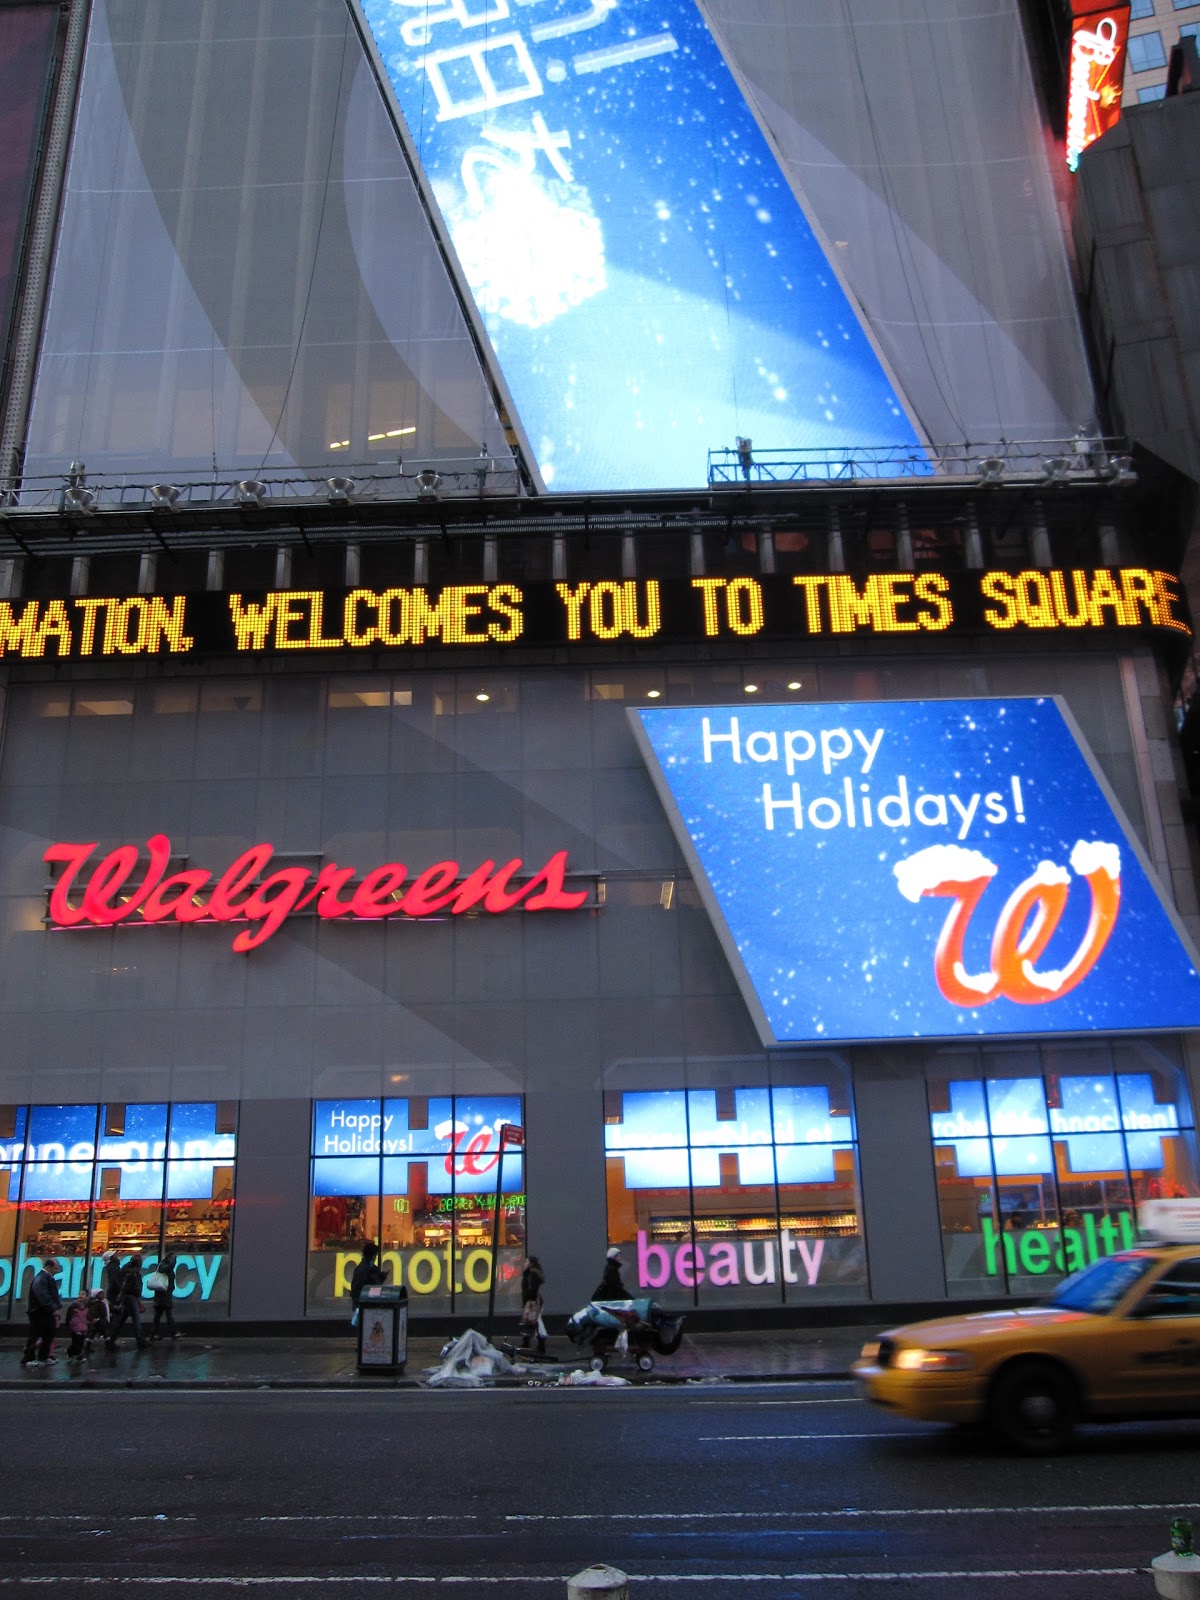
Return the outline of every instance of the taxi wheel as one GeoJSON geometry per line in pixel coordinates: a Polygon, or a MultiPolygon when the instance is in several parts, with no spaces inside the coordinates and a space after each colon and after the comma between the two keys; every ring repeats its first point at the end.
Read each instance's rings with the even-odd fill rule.
{"type": "Polygon", "coordinates": [[[1026,1454],[1051,1454],[1065,1447],[1073,1434],[1078,1410],[1077,1399],[1072,1381],[1066,1372],[1047,1362],[1025,1362],[1002,1371],[996,1382],[989,1407],[989,1418],[993,1431],[1007,1445],[1026,1454]]]}

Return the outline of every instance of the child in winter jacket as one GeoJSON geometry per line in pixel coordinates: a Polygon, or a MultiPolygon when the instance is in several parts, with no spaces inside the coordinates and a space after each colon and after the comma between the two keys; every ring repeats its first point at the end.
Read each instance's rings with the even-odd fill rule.
{"type": "Polygon", "coordinates": [[[70,1335],[70,1342],[67,1353],[67,1360],[76,1361],[84,1357],[89,1320],[89,1294],[82,1290],[75,1299],[67,1307],[65,1317],[65,1329],[70,1335]]]}
{"type": "Polygon", "coordinates": [[[90,1355],[93,1341],[103,1341],[107,1336],[110,1323],[109,1307],[103,1291],[94,1291],[87,1299],[87,1328],[85,1348],[85,1354],[90,1355]]]}

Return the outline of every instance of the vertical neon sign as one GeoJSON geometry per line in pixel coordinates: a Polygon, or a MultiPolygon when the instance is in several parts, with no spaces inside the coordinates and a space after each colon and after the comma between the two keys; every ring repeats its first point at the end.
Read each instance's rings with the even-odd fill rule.
{"type": "Polygon", "coordinates": [[[1075,172],[1083,151],[1120,119],[1130,7],[1126,5],[1076,16],[1073,21],[1070,54],[1066,145],[1067,163],[1070,170],[1075,172]]]}

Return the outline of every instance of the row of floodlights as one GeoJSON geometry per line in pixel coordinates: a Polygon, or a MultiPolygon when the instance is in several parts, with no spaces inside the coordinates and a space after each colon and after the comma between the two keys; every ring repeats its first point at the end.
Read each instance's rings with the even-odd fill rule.
{"type": "MultiPolygon", "coordinates": [[[[98,493],[87,486],[84,480],[85,469],[81,463],[72,463],[62,498],[62,510],[86,514],[94,511],[98,503],[98,493]]],[[[149,485],[147,495],[152,509],[169,512],[177,511],[186,491],[179,486],[167,483],[149,485]]],[[[234,484],[234,495],[237,505],[262,507],[270,495],[270,485],[261,479],[244,479],[234,484]]],[[[326,498],[331,505],[349,505],[354,498],[357,486],[353,479],[343,476],[334,476],[325,480],[326,498]]],[[[439,499],[443,481],[442,476],[433,468],[424,468],[413,475],[418,499],[430,501],[439,499]]]]}
{"type": "MultiPolygon", "coordinates": [[[[1101,454],[1084,458],[1062,455],[1044,458],[1042,464],[1042,480],[1048,484],[1065,483],[1085,465],[1090,468],[1096,477],[1106,482],[1114,482],[1132,473],[1132,458],[1127,455],[1101,454]]],[[[993,454],[976,462],[979,483],[984,484],[997,484],[1003,481],[1011,464],[1001,457],[993,454]]],[[[1028,476],[1018,466],[1015,476],[1028,476]]]]}

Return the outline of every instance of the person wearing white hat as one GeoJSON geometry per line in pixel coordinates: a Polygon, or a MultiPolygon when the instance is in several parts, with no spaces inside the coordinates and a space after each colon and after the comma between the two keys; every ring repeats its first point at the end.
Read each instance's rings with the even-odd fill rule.
{"type": "Polygon", "coordinates": [[[622,1281],[621,1270],[623,1259],[619,1248],[613,1247],[608,1248],[602,1280],[591,1297],[594,1300],[627,1300],[632,1298],[622,1281]]]}
{"type": "Polygon", "coordinates": [[[119,1301],[122,1270],[118,1253],[112,1248],[103,1251],[101,1259],[104,1264],[102,1283],[104,1297],[111,1312],[115,1311],[119,1301]]]}

